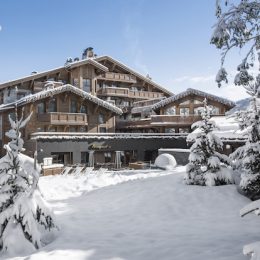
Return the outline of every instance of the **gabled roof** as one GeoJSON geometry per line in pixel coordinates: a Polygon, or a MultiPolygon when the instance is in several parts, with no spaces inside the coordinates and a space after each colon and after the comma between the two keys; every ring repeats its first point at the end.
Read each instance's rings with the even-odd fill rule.
{"type": "MultiPolygon", "coordinates": [[[[17,101],[17,106],[22,106],[26,104],[30,103],[55,95],[66,92],[70,92],[77,95],[81,97],[85,100],[88,100],[117,114],[121,114],[123,113],[121,109],[117,107],[86,92],[80,89],[69,84],[65,85],[63,85],[59,87],[46,89],[35,94],[32,94],[24,97],[17,101]]],[[[15,107],[16,102],[0,105],[0,112],[6,110],[10,109],[15,107]]]]}
{"type": "Polygon", "coordinates": [[[165,99],[153,105],[152,109],[155,110],[156,110],[167,105],[171,103],[187,96],[191,95],[191,94],[203,97],[204,98],[218,102],[231,108],[235,106],[235,103],[227,99],[219,97],[215,95],[211,94],[198,90],[190,88],[187,89],[187,90],[178,94],[165,99]]]}
{"type": "Polygon", "coordinates": [[[56,68],[46,71],[38,73],[33,74],[25,77],[14,80],[8,81],[0,84],[0,89],[10,86],[12,86],[23,82],[27,82],[33,80],[46,76],[49,74],[54,74],[59,72],[60,70],[65,69],[69,69],[77,67],[83,65],[90,64],[103,71],[103,72],[107,72],[108,70],[108,68],[98,62],[93,59],[83,59],[85,60],[76,61],[68,64],[61,67],[56,68]]]}
{"type": "Polygon", "coordinates": [[[98,62],[105,60],[108,60],[113,63],[117,65],[117,66],[122,68],[132,74],[155,87],[159,89],[170,96],[174,94],[170,91],[166,89],[160,85],[156,83],[150,79],[140,74],[122,63],[115,59],[109,56],[101,56],[94,59],[98,62]]]}

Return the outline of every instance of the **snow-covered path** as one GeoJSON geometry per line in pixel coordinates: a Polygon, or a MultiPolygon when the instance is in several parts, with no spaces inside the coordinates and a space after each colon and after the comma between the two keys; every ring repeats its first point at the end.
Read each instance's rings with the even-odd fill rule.
{"type": "Polygon", "coordinates": [[[162,260],[166,259],[183,260],[222,260],[226,259],[230,260],[249,259],[242,254],[243,245],[260,239],[259,231],[260,225],[260,219],[255,216],[239,217],[239,210],[249,201],[237,193],[234,186],[210,187],[187,186],[182,183],[182,173],[176,173],[167,176],[131,181],[86,193],[79,197],[54,202],[58,220],[61,225],[61,231],[59,236],[55,241],[38,252],[24,258],[14,258],[30,260],[57,259],[96,260],[111,259],[116,260],[123,259],[162,260]]]}

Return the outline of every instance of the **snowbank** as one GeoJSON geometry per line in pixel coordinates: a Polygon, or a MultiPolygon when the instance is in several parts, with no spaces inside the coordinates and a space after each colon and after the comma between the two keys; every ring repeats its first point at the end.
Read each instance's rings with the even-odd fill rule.
{"type": "Polygon", "coordinates": [[[239,216],[239,210],[248,203],[248,199],[238,194],[235,185],[230,185],[215,187],[188,186],[183,184],[184,167],[176,167],[173,174],[165,175],[166,171],[148,171],[106,172],[99,173],[101,179],[94,177],[92,171],[88,174],[94,188],[91,192],[86,192],[86,176],[81,174],[73,176],[68,175],[58,176],[48,176],[40,178],[40,185],[45,196],[49,197],[56,213],[57,219],[61,227],[60,236],[52,243],[32,255],[14,258],[17,260],[55,260],[59,259],[68,260],[98,260],[102,259],[111,260],[126,260],[130,259],[139,260],[173,260],[245,260],[242,250],[243,246],[251,241],[256,241],[259,236],[259,230],[254,227],[259,226],[259,218],[249,215],[245,219],[239,216]],[[99,187],[121,177],[124,181],[134,179],[136,181],[128,181],[119,185],[113,185],[100,189],[94,187],[94,183],[99,187]],[[63,199],[55,198],[55,193],[63,199]],[[54,190],[60,186],[60,191],[54,190]],[[75,197],[77,191],[80,196],[75,197]],[[146,178],[153,176],[159,178],[146,178]]]}

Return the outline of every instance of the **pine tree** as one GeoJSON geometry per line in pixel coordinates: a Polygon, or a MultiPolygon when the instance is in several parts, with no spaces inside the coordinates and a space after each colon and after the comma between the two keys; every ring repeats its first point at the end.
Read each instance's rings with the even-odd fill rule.
{"type": "Polygon", "coordinates": [[[207,100],[205,98],[203,110],[202,108],[201,113],[202,121],[197,122],[191,126],[197,129],[186,138],[189,143],[193,143],[190,149],[189,162],[186,169],[186,175],[185,180],[187,184],[200,185],[220,185],[233,183],[232,175],[227,167],[229,163],[228,157],[218,152],[218,151],[222,149],[223,145],[222,141],[215,135],[213,133],[215,126],[214,122],[209,120],[210,118],[210,108],[207,104],[207,100]]]}
{"type": "Polygon", "coordinates": [[[11,128],[5,135],[12,140],[3,147],[6,149],[6,155],[0,159],[0,251],[17,252],[26,250],[38,249],[46,243],[44,235],[55,228],[54,219],[50,211],[47,207],[38,189],[39,171],[38,167],[35,168],[33,159],[21,153],[23,150],[23,140],[21,137],[20,129],[23,128],[30,119],[31,114],[24,120],[22,115],[20,120],[18,120],[17,111],[17,106],[14,121],[9,114],[9,119],[11,128]]]}
{"type": "Polygon", "coordinates": [[[255,84],[250,84],[247,88],[248,93],[253,97],[250,104],[250,108],[246,111],[241,111],[236,114],[241,130],[245,130],[248,136],[248,139],[245,145],[236,150],[231,156],[234,162],[234,169],[238,170],[242,172],[241,177],[240,187],[243,193],[247,196],[254,200],[260,199],[260,119],[260,92],[259,94],[260,86],[260,74],[256,80],[255,84]]]}

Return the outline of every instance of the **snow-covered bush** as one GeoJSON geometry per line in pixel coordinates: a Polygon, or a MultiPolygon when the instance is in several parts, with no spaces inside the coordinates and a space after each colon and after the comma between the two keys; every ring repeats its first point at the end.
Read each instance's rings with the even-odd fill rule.
{"type": "Polygon", "coordinates": [[[209,120],[210,118],[210,108],[207,104],[207,100],[205,98],[204,103],[204,108],[200,112],[202,119],[202,121],[197,122],[192,125],[192,128],[197,128],[194,132],[188,135],[187,140],[188,143],[193,143],[190,149],[191,151],[189,157],[189,163],[187,164],[185,180],[186,184],[199,185],[205,185],[209,186],[229,184],[233,183],[232,172],[228,165],[230,164],[229,158],[225,155],[217,151],[222,151],[223,144],[221,140],[215,135],[212,132],[215,127],[214,122],[209,120]]]}
{"type": "Polygon", "coordinates": [[[0,250],[18,254],[24,252],[34,250],[39,248],[46,244],[50,238],[50,231],[56,228],[52,214],[46,205],[38,189],[39,169],[34,163],[33,159],[21,153],[23,150],[23,140],[21,137],[20,129],[23,128],[30,119],[31,115],[24,120],[22,115],[19,121],[16,108],[16,117],[14,121],[9,115],[11,128],[5,135],[12,140],[3,147],[6,149],[6,155],[0,159],[0,250]]]}

